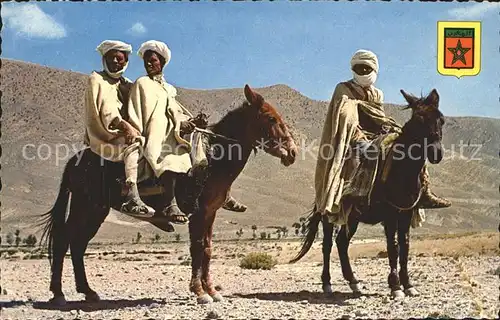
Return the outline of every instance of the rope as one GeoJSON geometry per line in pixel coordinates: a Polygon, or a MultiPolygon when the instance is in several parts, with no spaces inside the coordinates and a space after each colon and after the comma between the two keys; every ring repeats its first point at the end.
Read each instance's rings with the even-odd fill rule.
{"type": "Polygon", "coordinates": [[[405,211],[409,210],[414,209],[416,205],[417,205],[420,200],[423,193],[424,187],[421,187],[419,193],[419,194],[415,202],[409,207],[400,207],[394,204],[386,199],[387,203],[388,203],[392,206],[401,211],[405,211]]]}
{"type": "Polygon", "coordinates": [[[224,139],[229,141],[238,142],[240,141],[232,138],[226,137],[226,136],[215,133],[209,130],[196,127],[195,126],[195,131],[196,131],[210,135],[215,137],[224,139]]]}

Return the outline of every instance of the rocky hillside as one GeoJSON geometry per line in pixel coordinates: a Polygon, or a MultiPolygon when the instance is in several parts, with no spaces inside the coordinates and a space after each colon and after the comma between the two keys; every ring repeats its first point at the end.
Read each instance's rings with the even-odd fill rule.
{"type": "MultiPolygon", "coordinates": [[[[57,192],[64,161],[57,162],[56,152],[63,158],[67,150],[59,145],[64,144],[77,151],[81,146],[82,133],[83,95],[86,75],[22,62],[3,59],[1,68],[2,112],[2,211],[3,233],[18,228],[31,232],[35,216],[47,211],[52,205],[57,192]]],[[[448,150],[446,159],[440,164],[430,167],[435,192],[451,198],[455,203],[452,208],[429,212],[427,224],[415,232],[445,232],[463,229],[497,229],[498,194],[500,123],[500,119],[465,117],[448,117],[444,132],[444,146],[448,150]],[[464,148],[463,157],[458,156],[460,145],[464,148]],[[450,149],[455,144],[455,155],[450,149]]],[[[250,225],[255,224],[263,226],[285,225],[289,227],[310,208],[313,198],[312,186],[315,160],[311,154],[306,154],[295,164],[288,168],[281,167],[278,160],[260,152],[251,158],[243,173],[235,183],[233,194],[249,206],[249,210],[243,214],[220,211],[216,225],[216,232],[233,236],[235,230],[242,228],[251,234],[250,225]]],[[[256,88],[268,101],[275,105],[294,130],[298,140],[303,140],[305,145],[313,143],[320,135],[328,102],[312,100],[286,85],[275,85],[267,88],[256,88]]],[[[243,89],[209,90],[190,90],[179,88],[179,100],[194,112],[202,110],[210,115],[210,121],[216,121],[229,110],[239,105],[244,100],[243,89]]],[[[121,237],[129,239],[140,229],[155,230],[150,227],[118,214],[111,214],[98,236],[110,239],[121,237]]],[[[387,104],[386,111],[400,122],[405,122],[409,116],[408,111],[401,111],[399,106],[387,104]]],[[[363,227],[361,232],[378,232],[379,228],[363,227]]],[[[179,232],[187,232],[187,227],[178,227],[179,232]]]]}

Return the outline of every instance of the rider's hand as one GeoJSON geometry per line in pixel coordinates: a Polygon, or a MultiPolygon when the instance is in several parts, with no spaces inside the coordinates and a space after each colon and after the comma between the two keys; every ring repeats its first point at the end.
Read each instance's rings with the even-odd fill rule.
{"type": "Polygon", "coordinates": [[[132,144],[134,142],[135,138],[141,135],[141,134],[137,129],[127,122],[126,121],[122,121],[121,126],[121,130],[123,133],[128,144],[132,144]]]}
{"type": "Polygon", "coordinates": [[[196,126],[195,125],[195,124],[190,121],[182,121],[180,125],[180,128],[181,134],[189,134],[193,132],[196,126]]]}
{"type": "Polygon", "coordinates": [[[196,127],[204,129],[206,129],[208,125],[208,121],[207,119],[208,117],[202,113],[200,113],[200,114],[193,118],[189,119],[189,121],[193,123],[196,127]]]}

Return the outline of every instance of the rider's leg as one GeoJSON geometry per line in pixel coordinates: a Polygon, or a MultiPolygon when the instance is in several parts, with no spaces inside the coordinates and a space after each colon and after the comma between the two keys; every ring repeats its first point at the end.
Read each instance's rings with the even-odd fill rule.
{"type": "Polygon", "coordinates": [[[125,196],[125,201],[122,205],[121,210],[122,211],[128,214],[144,217],[152,217],[154,212],[144,203],[140,197],[137,184],[139,157],[140,159],[139,149],[137,145],[133,145],[125,150],[124,155],[125,172],[127,192],[125,196]]]}
{"type": "Polygon", "coordinates": [[[424,209],[445,208],[451,206],[451,201],[444,198],[436,195],[431,191],[430,186],[430,180],[428,170],[425,164],[420,175],[423,189],[423,193],[419,203],[419,207],[424,209]]]}

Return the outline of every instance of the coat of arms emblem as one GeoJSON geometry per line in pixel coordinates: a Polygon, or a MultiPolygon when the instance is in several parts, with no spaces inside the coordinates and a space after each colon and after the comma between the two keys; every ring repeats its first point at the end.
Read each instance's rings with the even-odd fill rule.
{"type": "Polygon", "coordinates": [[[480,70],[481,56],[481,22],[449,21],[438,21],[438,50],[437,54],[438,66],[438,72],[443,75],[450,75],[459,78],[463,76],[473,76],[479,74],[480,70]]]}

